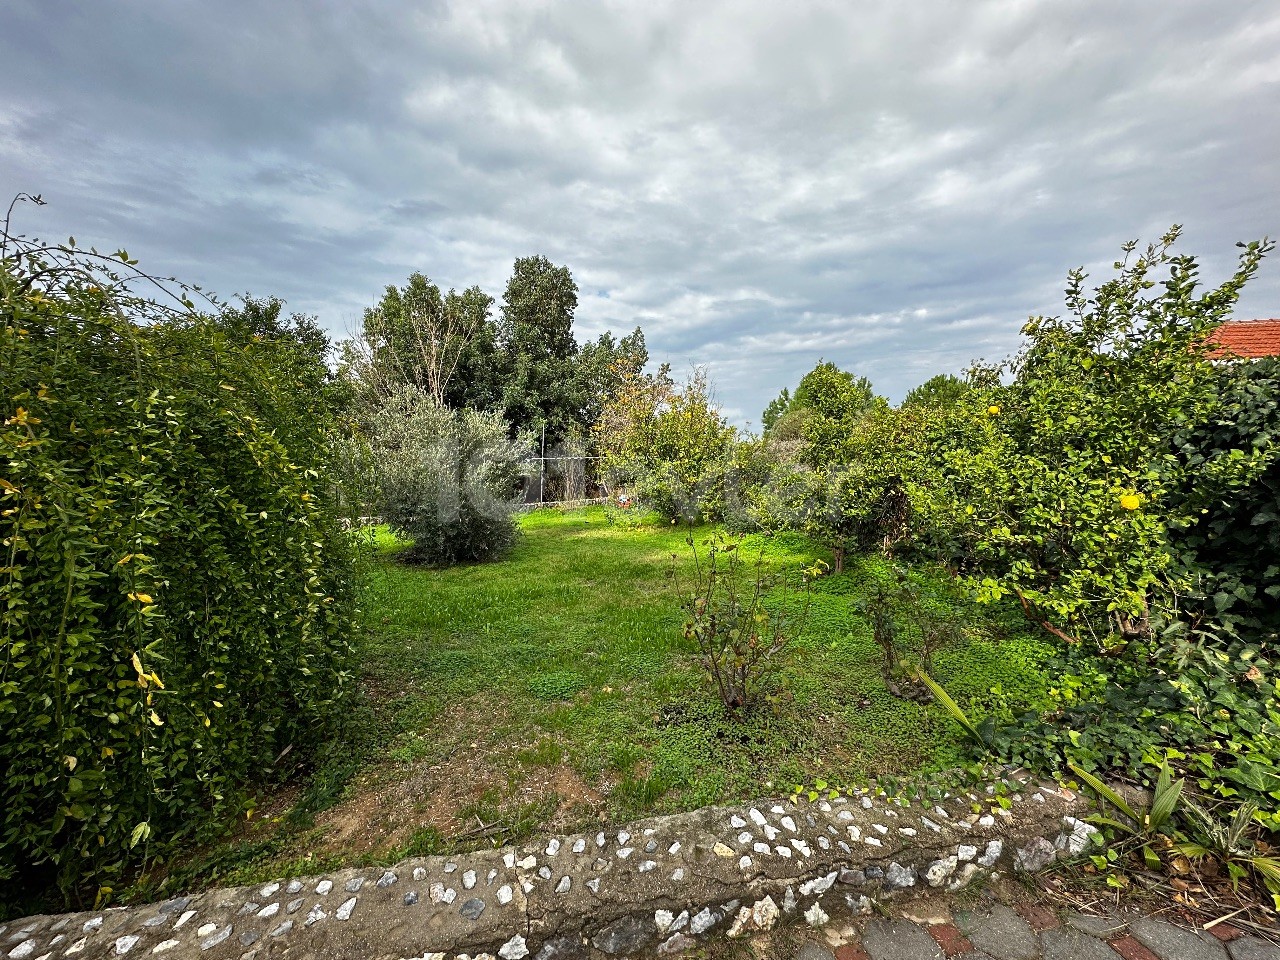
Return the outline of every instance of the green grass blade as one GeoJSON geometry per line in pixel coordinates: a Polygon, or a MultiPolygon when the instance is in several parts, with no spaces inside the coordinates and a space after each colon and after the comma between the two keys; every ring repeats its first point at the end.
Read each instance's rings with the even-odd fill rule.
{"type": "Polygon", "coordinates": [[[1092,789],[1104,800],[1117,809],[1136,824],[1141,825],[1144,819],[1115,791],[1104,783],[1100,779],[1069,761],[1067,765],[1071,771],[1092,789]]]}

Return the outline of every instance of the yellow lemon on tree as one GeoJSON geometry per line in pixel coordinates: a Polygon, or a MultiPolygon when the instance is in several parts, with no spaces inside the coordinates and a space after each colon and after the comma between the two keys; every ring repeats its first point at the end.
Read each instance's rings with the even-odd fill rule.
{"type": "Polygon", "coordinates": [[[987,411],[989,415],[994,416],[999,414],[1002,408],[997,404],[993,404],[989,406],[987,411]]]}
{"type": "Polygon", "coordinates": [[[1141,503],[1141,499],[1139,495],[1130,493],[1120,496],[1120,504],[1124,510],[1137,510],[1141,503]]]}

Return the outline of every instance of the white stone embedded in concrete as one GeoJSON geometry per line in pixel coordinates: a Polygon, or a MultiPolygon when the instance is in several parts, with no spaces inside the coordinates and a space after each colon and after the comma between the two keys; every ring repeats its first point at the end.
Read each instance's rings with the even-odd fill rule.
{"type": "Polygon", "coordinates": [[[504,960],[521,960],[530,954],[525,938],[519,934],[515,934],[498,950],[498,956],[504,960]]]}

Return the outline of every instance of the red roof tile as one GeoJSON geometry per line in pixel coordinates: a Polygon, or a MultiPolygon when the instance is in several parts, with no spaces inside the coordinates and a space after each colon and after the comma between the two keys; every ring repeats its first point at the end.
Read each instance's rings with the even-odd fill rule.
{"type": "Polygon", "coordinates": [[[1212,335],[1211,342],[1220,345],[1221,349],[1213,353],[1215,357],[1230,356],[1245,358],[1260,358],[1280,355],[1280,319],[1260,319],[1248,321],[1235,321],[1223,323],[1212,335]]]}

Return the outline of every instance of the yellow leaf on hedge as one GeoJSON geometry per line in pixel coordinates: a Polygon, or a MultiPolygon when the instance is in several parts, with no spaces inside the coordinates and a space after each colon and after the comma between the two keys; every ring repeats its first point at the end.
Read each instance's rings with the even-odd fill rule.
{"type": "Polygon", "coordinates": [[[164,722],[153,709],[150,713],[150,718],[151,722],[157,726],[162,726],[164,722]]]}
{"type": "Polygon", "coordinates": [[[154,602],[152,597],[145,593],[129,593],[128,598],[146,605],[152,604],[154,602]]]}

